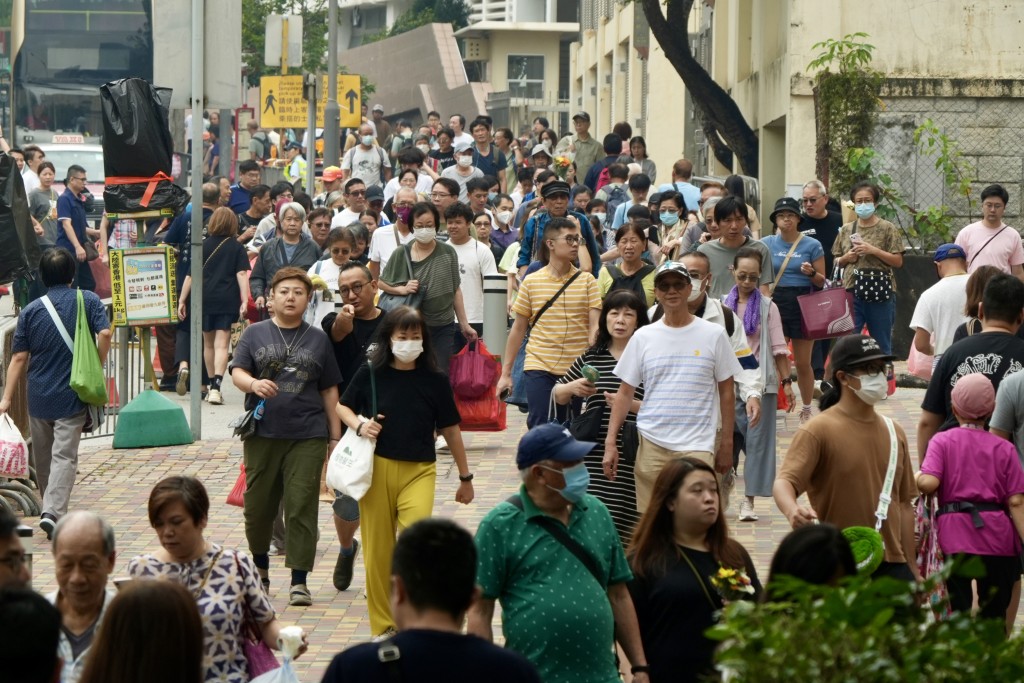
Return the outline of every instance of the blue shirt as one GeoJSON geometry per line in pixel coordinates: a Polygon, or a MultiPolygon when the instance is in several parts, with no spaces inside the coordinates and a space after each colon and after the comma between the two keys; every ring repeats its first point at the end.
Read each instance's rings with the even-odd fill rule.
{"type": "Polygon", "coordinates": [[[500,172],[507,168],[507,160],[503,152],[497,149],[492,142],[487,156],[481,154],[475,142],[472,148],[473,154],[473,166],[477,168],[486,176],[499,177],[500,172]]]}
{"type": "Polygon", "coordinates": [[[680,181],[676,181],[678,182],[660,185],[657,192],[661,193],[672,190],[682,193],[688,211],[698,211],[701,193],[699,189],[691,183],[680,181]]]}
{"type": "Polygon", "coordinates": [[[231,191],[228,203],[228,207],[236,214],[243,213],[248,210],[251,204],[251,192],[237,183],[231,186],[230,191],[231,191]]]}
{"type": "Polygon", "coordinates": [[[71,242],[67,235],[62,222],[65,219],[69,219],[80,246],[85,244],[86,238],[86,230],[88,222],[86,210],[83,201],[72,192],[70,188],[66,188],[57,201],[57,213],[60,226],[56,241],[56,246],[66,248],[74,255],[75,247],[71,242]]]}
{"type": "MultiPolygon", "coordinates": [[[[810,288],[812,284],[811,278],[800,271],[801,267],[804,262],[812,263],[819,258],[824,258],[824,252],[820,242],[813,238],[804,235],[797,245],[779,282],[779,287],[795,287],[810,288]]],[[[781,235],[776,234],[764,237],[761,242],[767,246],[772,260],[773,271],[777,276],[793,244],[782,239],[781,235]]]]}
{"type": "MultiPolygon", "coordinates": [[[[29,415],[37,419],[56,420],[78,414],[87,407],[70,387],[71,368],[73,355],[41,300],[35,300],[26,306],[19,315],[12,348],[13,353],[29,352],[28,379],[29,415]]],[[[49,297],[73,342],[75,337],[77,316],[77,290],[64,285],[50,287],[45,296],[49,297]]],[[[96,293],[82,290],[89,327],[93,335],[111,327],[104,307],[96,293]]]]}

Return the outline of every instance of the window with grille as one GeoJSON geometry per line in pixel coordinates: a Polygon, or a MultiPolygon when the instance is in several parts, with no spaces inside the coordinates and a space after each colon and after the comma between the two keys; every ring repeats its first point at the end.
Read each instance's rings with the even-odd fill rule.
{"type": "Polygon", "coordinates": [[[512,97],[534,99],[542,99],[544,95],[544,55],[508,55],[507,89],[512,97]]]}

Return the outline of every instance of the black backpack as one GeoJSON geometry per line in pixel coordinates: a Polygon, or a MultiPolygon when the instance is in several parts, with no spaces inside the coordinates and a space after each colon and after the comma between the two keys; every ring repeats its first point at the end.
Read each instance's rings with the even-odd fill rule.
{"type": "Polygon", "coordinates": [[[625,275],[620,268],[613,265],[605,265],[612,279],[612,284],[608,292],[618,290],[626,290],[634,292],[640,297],[641,301],[647,302],[646,293],[643,286],[643,279],[655,270],[655,266],[650,264],[645,264],[639,271],[630,276],[625,275]]]}
{"type": "Polygon", "coordinates": [[[261,148],[260,159],[265,161],[271,158],[270,150],[271,148],[271,143],[266,133],[261,130],[252,136],[253,140],[260,144],[261,148]]]}

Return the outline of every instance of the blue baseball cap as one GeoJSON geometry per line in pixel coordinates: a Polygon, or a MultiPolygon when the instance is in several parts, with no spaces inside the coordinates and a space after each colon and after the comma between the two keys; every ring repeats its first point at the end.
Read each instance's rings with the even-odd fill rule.
{"type": "Polygon", "coordinates": [[[598,445],[594,442],[578,442],[564,426],[553,423],[548,423],[534,427],[523,436],[518,446],[516,459],[517,469],[523,470],[541,461],[548,460],[564,462],[573,462],[581,460],[598,445]]]}
{"type": "Polygon", "coordinates": [[[952,258],[967,259],[966,253],[959,245],[952,243],[947,243],[939,246],[936,250],[933,259],[934,262],[938,262],[952,258]]]}

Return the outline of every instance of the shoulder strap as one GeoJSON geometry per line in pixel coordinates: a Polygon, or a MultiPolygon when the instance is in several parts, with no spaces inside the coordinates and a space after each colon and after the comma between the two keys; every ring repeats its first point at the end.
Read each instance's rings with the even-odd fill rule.
{"type": "Polygon", "coordinates": [[[735,316],[733,311],[728,306],[722,305],[723,316],[724,318],[725,328],[730,339],[733,335],[735,328],[735,316]]]}
{"type": "Polygon", "coordinates": [[[579,270],[567,280],[551,299],[546,302],[534,317],[530,323],[531,328],[536,325],[541,317],[554,303],[569,286],[582,274],[582,270],[579,270]]]}
{"type": "Polygon", "coordinates": [[[974,261],[987,246],[1006,229],[1010,226],[1005,226],[996,233],[996,234],[989,238],[982,246],[974,255],[968,263],[968,269],[974,261]]]}
{"type": "Polygon", "coordinates": [[[893,421],[889,417],[883,416],[889,435],[890,447],[888,466],[879,499],[878,506],[875,513],[876,519],[875,530],[880,531],[882,524],[887,519],[887,512],[890,504],[898,457],[898,446],[897,437],[893,421]]]}
{"type": "Polygon", "coordinates": [[[790,260],[794,253],[797,246],[803,237],[803,233],[798,233],[798,236],[796,240],[791,246],[771,287],[771,291],[774,292],[774,290],[778,285],[783,275],[790,260]]]}
{"type": "Polygon", "coordinates": [[[58,331],[62,336],[70,351],[74,354],[74,344],[64,324],[60,319],[48,295],[43,295],[41,299],[58,331]]]}
{"type": "MultiPolygon", "coordinates": [[[[607,588],[606,581],[597,562],[589,552],[569,534],[565,526],[554,519],[545,515],[539,515],[531,520],[545,530],[557,541],[573,554],[589,572],[603,589],[607,588]]],[[[506,500],[521,511],[525,508],[519,494],[515,494],[506,500]]]]}
{"type": "Polygon", "coordinates": [[[608,271],[613,280],[613,281],[618,279],[623,276],[622,271],[617,267],[613,265],[609,264],[605,266],[608,271]]]}
{"type": "Polygon", "coordinates": [[[978,332],[980,325],[980,321],[976,318],[972,318],[968,320],[966,326],[967,336],[972,336],[978,332]]]}
{"type": "Polygon", "coordinates": [[[204,270],[209,263],[220,249],[228,240],[233,239],[230,237],[228,237],[219,244],[217,246],[207,259],[204,261],[203,266],[204,270]]]}

